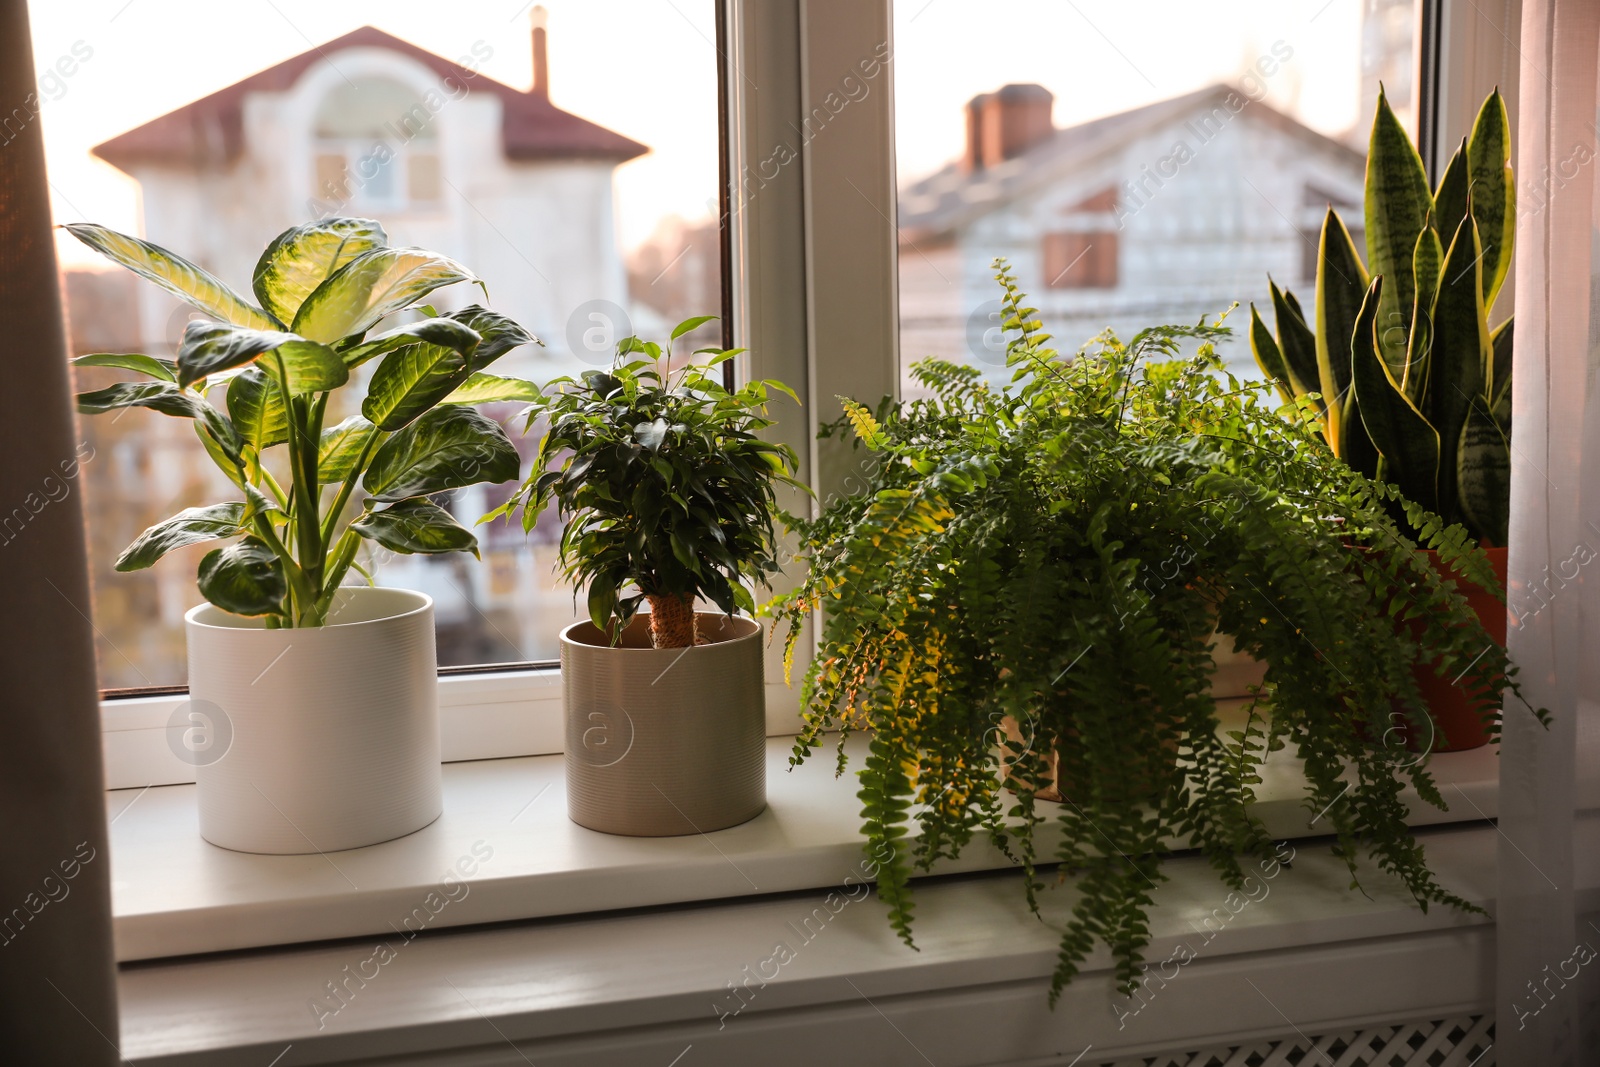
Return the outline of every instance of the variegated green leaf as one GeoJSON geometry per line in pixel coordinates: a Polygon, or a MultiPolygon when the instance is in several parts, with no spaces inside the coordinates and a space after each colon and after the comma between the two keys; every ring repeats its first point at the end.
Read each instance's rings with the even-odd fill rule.
{"type": "Polygon", "coordinates": [[[437,345],[421,343],[410,345],[390,353],[378,366],[372,377],[361,413],[380,428],[388,431],[397,430],[437,404],[467,380],[471,372],[464,356],[459,352],[437,345]]]}
{"type": "Polygon", "coordinates": [[[320,284],[302,303],[294,319],[293,330],[305,338],[329,344],[365,332],[385,316],[406,307],[435,289],[458,282],[478,282],[477,278],[463,266],[448,258],[425,250],[413,248],[378,248],[359,255],[320,284]]]}
{"type": "Polygon", "coordinates": [[[500,425],[467,407],[453,405],[430,410],[389,438],[374,455],[362,485],[377,502],[392,502],[483,482],[498,483],[511,480],[520,473],[520,458],[500,425]]]}
{"type": "Polygon", "coordinates": [[[1303,391],[1291,377],[1286,363],[1275,339],[1252,302],[1250,306],[1251,322],[1250,341],[1254,357],[1264,376],[1273,383],[1284,403],[1290,403],[1303,391]]]}
{"type": "Polygon", "coordinates": [[[1509,122],[1503,98],[1496,88],[1484,103],[1477,117],[1467,148],[1468,170],[1471,182],[1471,212],[1476,223],[1483,252],[1482,282],[1485,307],[1492,307],[1510,268],[1516,229],[1516,193],[1510,165],[1511,151],[1509,122]]]}
{"type": "Polygon", "coordinates": [[[72,235],[101,254],[160,286],[187,303],[221,320],[238,326],[264,330],[279,329],[282,325],[265,312],[255,307],[224,283],[197,265],[159,246],[94,224],[74,223],[63,227],[72,235]]]}
{"type": "Polygon", "coordinates": [[[425,498],[415,498],[400,501],[380,511],[366,513],[350,526],[359,534],[393,551],[404,553],[435,554],[466,551],[478,556],[477,541],[472,532],[458,523],[448,511],[425,498]]]}
{"type": "Polygon", "coordinates": [[[174,361],[142,354],[95,353],[76,357],[71,361],[74,366],[101,367],[131,370],[163,381],[176,382],[177,367],[174,361]]]}
{"type": "Polygon", "coordinates": [[[198,583],[201,594],[213,605],[234,614],[252,616],[282,613],[287,582],[281,562],[266,544],[254,537],[247,537],[240,541],[207,554],[201,562],[198,573],[198,583]]]}
{"type": "Polygon", "coordinates": [[[1444,518],[1455,519],[1457,450],[1469,408],[1482,397],[1487,402],[1488,375],[1492,373],[1492,354],[1480,281],[1481,251],[1471,216],[1463,220],[1446,254],[1432,320],[1433,337],[1428,366],[1428,388],[1421,409],[1437,432],[1440,442],[1439,497],[1444,518]]]}
{"type": "Polygon", "coordinates": [[[286,442],[289,434],[288,416],[275,380],[268,377],[260,366],[252,366],[230,380],[226,398],[229,416],[243,439],[258,451],[286,442]]]}
{"type": "Polygon", "coordinates": [[[344,351],[343,357],[347,365],[353,368],[373,358],[419,342],[424,342],[456,350],[466,356],[475,351],[483,339],[475,330],[451,317],[432,317],[391,329],[344,351]]]}
{"type": "Polygon", "coordinates": [[[468,352],[470,370],[480,371],[512,349],[530,343],[542,346],[543,342],[508,317],[475,304],[450,314],[449,318],[469,327],[483,338],[474,351],[468,352]]]}
{"type": "Polygon", "coordinates": [[[1511,391],[1513,362],[1514,319],[1509,318],[1491,331],[1491,345],[1493,353],[1491,379],[1486,390],[1491,399],[1491,409],[1509,436],[1511,391]]]}
{"type": "Polygon", "coordinates": [[[1509,437],[1480,401],[1473,404],[1463,425],[1457,451],[1457,477],[1460,507],[1475,535],[1496,545],[1506,545],[1509,516],[1511,454],[1509,437]]]}
{"type": "Polygon", "coordinates": [[[1367,287],[1367,275],[1349,233],[1339,216],[1329,207],[1325,215],[1319,245],[1319,257],[1316,281],[1316,319],[1314,340],[1319,380],[1322,384],[1329,425],[1338,431],[1328,439],[1336,454],[1343,455],[1342,432],[1347,424],[1342,413],[1351,385],[1349,344],[1367,287]]]}
{"type": "Polygon", "coordinates": [[[326,279],[357,256],[387,244],[387,234],[376,220],[361,218],[330,218],[307,223],[284,231],[269,244],[256,265],[252,280],[253,290],[262,307],[284,322],[292,322],[301,304],[326,279]]]}
{"type": "Polygon", "coordinates": [[[440,402],[448,404],[477,404],[501,401],[535,401],[542,395],[538,384],[526,380],[475,372],[440,402]]]}
{"type": "Polygon", "coordinates": [[[1441,242],[1448,241],[1457,231],[1462,221],[1470,214],[1471,178],[1468,168],[1465,139],[1452,155],[1439,182],[1435,197],[1435,208],[1432,218],[1432,224],[1441,237],[1441,242]]]}
{"type": "Polygon", "coordinates": [[[1384,279],[1375,275],[1359,315],[1352,340],[1352,371],[1362,419],[1370,438],[1384,459],[1382,475],[1423,508],[1437,510],[1440,454],[1439,435],[1406,396],[1378,352],[1376,330],[1384,279]]]}
{"type": "Polygon", "coordinates": [[[198,396],[171,383],[170,382],[118,383],[100,390],[79,394],[77,398],[78,411],[83,414],[99,414],[113,409],[129,407],[146,407],[170,416],[190,418],[203,425],[229,460],[235,464],[240,462],[241,439],[231,422],[198,396]]]}
{"type": "Polygon", "coordinates": [[[316,342],[296,340],[280,346],[260,361],[273,375],[286,378],[290,395],[296,396],[335,389],[345,384],[349,378],[349,368],[330,347],[316,342]]]}
{"type": "Polygon", "coordinates": [[[1439,278],[1443,265],[1443,251],[1437,232],[1430,223],[1420,235],[1413,256],[1413,273],[1417,287],[1411,334],[1407,341],[1405,367],[1400,379],[1402,387],[1411,401],[1420,405],[1428,386],[1428,366],[1433,337],[1432,318],[1439,278]]]}
{"type": "Polygon", "coordinates": [[[1383,360],[1393,370],[1402,369],[1415,296],[1411,268],[1416,241],[1434,204],[1420,157],[1381,90],[1370,138],[1365,187],[1365,236],[1369,274],[1384,276],[1383,301],[1376,317],[1383,360]]]}
{"type": "Polygon", "coordinates": [[[323,431],[319,447],[318,474],[319,483],[326,484],[341,482],[348,476],[374,433],[378,432],[371,422],[359,415],[353,415],[332,428],[323,431]]]}
{"type": "MultiPolygon", "coordinates": [[[[1287,290],[1282,290],[1268,279],[1274,310],[1279,346],[1292,381],[1296,382],[1299,392],[1315,392],[1324,397],[1318,404],[1325,414],[1327,401],[1324,383],[1321,378],[1316,351],[1316,338],[1307,324],[1293,294],[1287,290]]],[[[1336,437],[1336,431],[1332,434],[1324,433],[1327,438],[1336,437]]]]}
{"type": "Polygon", "coordinates": [[[171,551],[194,544],[240,534],[245,508],[243,502],[229,502],[206,507],[190,508],[147,529],[127,547],[114,563],[115,570],[124,572],[147,568],[171,551]]]}

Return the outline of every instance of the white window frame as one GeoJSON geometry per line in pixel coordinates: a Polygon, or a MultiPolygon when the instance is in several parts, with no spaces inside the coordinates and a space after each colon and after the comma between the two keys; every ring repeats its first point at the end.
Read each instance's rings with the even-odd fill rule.
{"type": "MultiPolygon", "coordinates": [[[[779,400],[772,435],[797,449],[803,479],[817,495],[810,504],[796,496],[784,501],[791,510],[815,509],[864,485],[838,441],[817,441],[814,429],[842,413],[836,397],[898,397],[900,382],[891,0],[719,0],[724,23],[728,172],[725,218],[732,242],[729,314],[734,344],[748,348],[737,369],[741,376],[781,379],[795,388],[802,406],[779,400]],[[816,115],[848,75],[856,79],[848,105],[816,115]],[[881,57],[875,77],[861,63],[881,57]]],[[[1440,0],[1418,0],[1417,86],[1425,139],[1446,150],[1467,133],[1481,97],[1498,84],[1514,117],[1520,0],[1481,0],[1469,10],[1440,0]]],[[[439,692],[444,759],[450,761],[559,753],[564,740],[558,670],[512,668],[440,675],[439,692]]],[[[187,698],[169,693],[109,698],[101,703],[107,789],[193,781],[193,771],[166,744],[169,722],[187,698]]],[[[799,726],[797,689],[784,685],[780,639],[768,645],[768,736],[792,735],[799,726]]],[[[796,680],[809,662],[809,634],[796,655],[796,680]]],[[[776,585],[780,591],[796,580],[793,567],[776,585]]]]}

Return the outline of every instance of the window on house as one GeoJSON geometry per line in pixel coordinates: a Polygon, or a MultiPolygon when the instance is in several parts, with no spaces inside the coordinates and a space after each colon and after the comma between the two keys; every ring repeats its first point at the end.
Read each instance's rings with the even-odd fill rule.
{"type": "MultiPolygon", "coordinates": [[[[1207,5],[1165,5],[1156,21],[1143,6],[1096,0],[1064,5],[1048,0],[1018,0],[1001,14],[973,0],[896,4],[894,18],[902,389],[916,395],[904,367],[931,354],[964,361],[1006,380],[993,259],[1006,256],[1058,343],[1069,350],[1109,326],[1124,336],[1159,321],[1188,322],[1266,297],[1269,275],[1308,303],[1323,210],[1333,203],[1358,239],[1367,138],[1380,77],[1403,120],[1412,114],[1410,69],[1412,0],[1345,3],[1229,0],[1207,5]]],[[[1257,377],[1247,338],[1247,311],[1231,317],[1235,335],[1219,349],[1234,371],[1257,377]]]]}
{"type": "Polygon", "coordinates": [[[330,207],[372,211],[394,211],[439,200],[439,144],[434,113],[424,99],[425,94],[392,78],[370,77],[334,86],[318,110],[313,132],[316,144],[314,197],[328,201],[330,207]]]}
{"type": "Polygon", "coordinates": [[[1118,234],[1113,231],[1085,232],[1055,232],[1045,234],[1043,240],[1043,267],[1041,276],[1048,289],[1111,289],[1118,285],[1118,234]]]}
{"type": "MultiPolygon", "coordinates": [[[[431,248],[458,260],[486,280],[489,306],[519,321],[545,343],[505,354],[492,371],[542,382],[607,364],[616,342],[632,333],[660,339],[682,318],[723,312],[719,206],[718,52],[714,0],[547,0],[538,38],[530,16],[451,20],[357,0],[322,0],[313,19],[292,9],[254,22],[222,52],[212,47],[216,27],[132,5],[112,25],[116,47],[96,45],[51,108],[45,135],[57,223],[94,221],[171,248],[249,295],[255,260],[276,233],[313,217],[352,214],[378,218],[393,244],[431,248]],[[127,91],[144,84],[148,55],[196,56],[152,93],[127,91]],[[673,55],[673,74],[644,92],[616,71],[649,69],[673,55]]],[[[149,569],[117,573],[113,561],[143,530],[186,508],[238,498],[197,445],[188,423],[142,409],[83,419],[80,475],[88,519],[99,678],[111,691],[185,683],[184,612],[200,601],[194,578],[206,545],[177,550],[149,569]]],[[[476,527],[482,561],[467,555],[362,557],[378,583],[422,590],[434,599],[440,664],[460,668],[555,661],[560,630],[584,611],[554,573],[557,524],[551,516],[526,537],[518,525],[476,527]]],[[[63,234],[58,244],[73,354],[143,352],[169,359],[193,312],[63,234]]],[[[34,0],[29,9],[42,70],[84,35],[82,23],[60,6],[34,0]]],[[[505,499],[512,483],[459,490],[440,501],[467,527],[505,499]]],[[[538,443],[523,436],[519,403],[481,408],[502,422],[525,457],[538,443]]],[[[77,368],[77,388],[88,391],[132,376],[108,368],[77,368]]],[[[486,299],[464,284],[429,297],[442,312],[486,299]]],[[[721,341],[715,322],[677,343],[692,350],[721,341]]]]}

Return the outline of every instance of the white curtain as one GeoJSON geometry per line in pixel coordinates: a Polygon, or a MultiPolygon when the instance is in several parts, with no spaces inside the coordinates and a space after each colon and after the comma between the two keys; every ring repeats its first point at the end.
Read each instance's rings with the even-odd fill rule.
{"type": "Polygon", "coordinates": [[[1582,813],[1596,805],[1593,742],[1600,723],[1600,377],[1600,247],[1596,192],[1600,163],[1596,67],[1600,64],[1600,4],[1592,0],[1524,0],[1521,44],[1516,271],[1512,497],[1509,564],[1510,650],[1530,702],[1555,715],[1548,731],[1512,701],[1507,705],[1502,743],[1497,918],[1497,1062],[1512,1067],[1590,1067],[1600,1063],[1595,992],[1600,983],[1600,930],[1591,925],[1596,905],[1574,886],[1597,857],[1593,824],[1582,813]]]}

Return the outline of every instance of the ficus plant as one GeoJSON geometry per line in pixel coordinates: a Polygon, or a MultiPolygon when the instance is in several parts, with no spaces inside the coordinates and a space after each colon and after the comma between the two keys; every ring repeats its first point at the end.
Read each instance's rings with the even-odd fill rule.
{"type": "Polygon", "coordinates": [[[158,246],[93,224],[67,225],[66,230],[92,248],[211,317],[187,324],[173,359],[143,354],[94,353],[74,360],[78,366],[121,368],[143,377],[78,395],[78,409],[87,415],[136,406],[191,420],[200,443],[242,499],[186,510],[144,531],[115,562],[120,572],[146,568],[176,548],[220,539],[232,542],[207,553],[199,564],[198,587],[208,602],[230,613],[262,617],[267,628],[320,626],[327,621],[336,591],[354,566],[364,539],[397,553],[477,552],[476,537],[430,497],[476,483],[511,481],[521,472],[518,453],[501,427],[469,406],[493,400],[525,398],[536,391],[531,383],[484,374],[483,369],[514,347],[538,341],[513,321],[477,304],[443,316],[418,301],[441,286],[479,280],[458,262],[422,249],[389,246],[382,225],[368,218],[330,218],[287,229],[269,244],[253,270],[253,303],[204,269],[158,246]],[[328,426],[338,398],[361,391],[359,410],[328,426]],[[405,311],[419,317],[368,337],[382,321],[405,311]],[[377,359],[369,376],[355,372],[377,359]]]}
{"type": "Polygon", "coordinates": [[[1330,206],[1320,234],[1314,315],[1308,320],[1294,294],[1270,283],[1276,337],[1251,305],[1251,342],[1256,361],[1287,399],[1310,396],[1316,405],[1320,434],[1335,453],[1366,476],[1398,485],[1410,499],[1484,541],[1505,546],[1509,514],[1512,318],[1490,329],[1490,315],[1511,265],[1516,217],[1508,117],[1498,90],[1485,100],[1470,135],[1453,154],[1436,187],[1431,189],[1418,153],[1381,91],[1369,143],[1364,210],[1368,263],[1364,264],[1341,217],[1330,206]]]}
{"type": "Polygon", "coordinates": [[[615,641],[647,601],[653,647],[674,648],[696,644],[695,600],[702,597],[727,614],[755,609],[751,586],[764,586],[778,567],[776,485],[803,486],[793,479],[798,460],[791,447],[762,440],[757,433],[772,424],[766,408],[773,391],[799,400],[780,381],[756,380],[730,391],[710,372],[744,350],[697,350],[704,360],[672,371],[670,344],[715,317],[701,315],[678,324],[666,345],[631,337],[620,341],[611,368],[551,380],[527,411],[527,428],[546,427],[530,471],[518,492],[484,521],[519,512],[524,529],[530,531],[547,507],[555,503],[563,523],[558,562],[575,589],[586,589],[589,619],[615,641]]]}
{"type": "Polygon", "coordinates": [[[1229,331],[1219,323],[1145,329],[1126,342],[1107,332],[1073,355],[1059,354],[999,260],[1011,385],[992,390],[973,367],[927,359],[912,370],[931,397],[876,408],[844,401],[855,443],[874,454],[865,491],[837,500],[799,530],[808,577],[770,609],[788,623],[791,654],[810,614],[820,613],[820,641],[804,680],[805,723],[791,761],[801,763],[836,728],[841,773],[851,732],[870,733],[859,781],[868,850],[883,861],[877,887],[895,929],[911,944],[912,878],[985,836],[1021,864],[1028,903],[1040,913],[1043,864],[1056,863],[1074,891],[1059,937],[1052,1000],[1099,941],[1110,947],[1123,990],[1138,982],[1154,891],[1172,849],[1198,849],[1231,889],[1245,888],[1245,857],[1271,858],[1271,842],[1251,807],[1268,753],[1289,747],[1304,765],[1306,807],[1358,883],[1374,866],[1402,883],[1418,904],[1474,908],[1437,882],[1408,823],[1407,786],[1426,804],[1445,808],[1425,757],[1402,740],[1432,736],[1412,667],[1437,661],[1462,687],[1520,701],[1512,667],[1459,593],[1415,553],[1412,528],[1464,575],[1495,589],[1489,561],[1461,530],[1339,461],[1317,430],[1323,413],[1309,398],[1281,411],[1267,384],[1226,374],[1213,346],[1229,331]],[[1265,680],[1242,710],[1243,727],[1225,730],[1209,685],[1219,640],[1266,663],[1265,680]]]}

